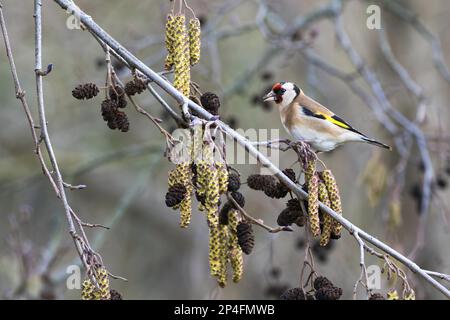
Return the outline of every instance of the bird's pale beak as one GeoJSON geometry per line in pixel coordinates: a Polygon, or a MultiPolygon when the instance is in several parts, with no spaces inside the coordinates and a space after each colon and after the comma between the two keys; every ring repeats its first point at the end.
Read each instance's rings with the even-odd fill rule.
{"type": "Polygon", "coordinates": [[[272,91],[271,91],[262,98],[264,102],[271,101],[277,100],[276,99],[276,94],[272,91]]]}

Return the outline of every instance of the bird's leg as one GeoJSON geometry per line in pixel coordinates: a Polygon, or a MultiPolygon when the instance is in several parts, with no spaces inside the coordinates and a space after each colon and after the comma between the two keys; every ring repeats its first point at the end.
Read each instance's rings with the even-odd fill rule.
{"type": "MultiPolygon", "coordinates": [[[[252,145],[259,146],[265,146],[269,148],[275,147],[274,144],[284,144],[288,145],[290,144],[290,140],[286,139],[277,139],[275,140],[263,141],[259,141],[251,142],[252,145]]],[[[278,148],[283,151],[284,151],[281,146],[276,147],[278,148]]]]}

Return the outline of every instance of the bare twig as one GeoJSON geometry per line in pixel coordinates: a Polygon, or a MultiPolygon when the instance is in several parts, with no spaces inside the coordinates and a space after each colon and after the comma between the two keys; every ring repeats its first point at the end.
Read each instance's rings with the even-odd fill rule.
{"type": "Polygon", "coordinates": [[[277,233],[283,231],[294,231],[288,226],[283,226],[274,228],[266,225],[264,223],[261,219],[258,219],[253,217],[244,210],[236,201],[231,195],[227,194],[227,196],[228,200],[232,202],[233,204],[240,212],[245,218],[254,224],[258,225],[266,230],[270,233],[277,233]]]}

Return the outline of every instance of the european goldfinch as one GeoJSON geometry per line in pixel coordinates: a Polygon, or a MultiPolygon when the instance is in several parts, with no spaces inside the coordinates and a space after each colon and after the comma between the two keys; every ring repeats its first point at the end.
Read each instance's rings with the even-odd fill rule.
{"type": "Polygon", "coordinates": [[[305,141],[310,144],[313,149],[318,152],[327,152],[346,142],[364,142],[388,149],[391,149],[391,147],[370,138],[355,129],[349,124],[318,102],[309,97],[297,86],[293,83],[289,82],[280,82],[275,84],[270,92],[263,97],[263,101],[273,101],[278,105],[282,123],[287,132],[297,140],[305,141]]]}

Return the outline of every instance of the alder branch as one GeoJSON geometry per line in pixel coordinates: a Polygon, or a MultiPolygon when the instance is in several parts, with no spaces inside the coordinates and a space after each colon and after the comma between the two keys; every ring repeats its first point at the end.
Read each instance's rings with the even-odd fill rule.
{"type": "Polygon", "coordinates": [[[52,69],[50,64],[45,71],[42,68],[42,4],[40,0],[36,0],[34,4],[35,34],[35,69],[37,100],[39,122],[39,126],[35,125],[24,91],[21,86],[17,72],[11,47],[3,12],[3,7],[0,3],[0,23],[2,31],[7,55],[15,88],[16,98],[20,100],[28,121],[34,143],[35,151],[42,168],[42,171],[49,181],[56,195],[62,202],[64,209],[69,231],[80,259],[87,270],[94,263],[102,263],[100,255],[92,250],[83,227],[98,227],[107,228],[99,224],[92,224],[82,221],[70,206],[64,188],[80,189],[86,186],[82,185],[74,186],[64,181],[53,149],[47,125],[43,89],[43,77],[48,76],[52,69]],[[41,146],[42,141],[44,143],[47,154],[49,158],[52,170],[51,172],[44,159],[41,146]],[[77,228],[81,234],[80,237],[77,233],[77,228]]]}
{"type": "MultiPolygon", "coordinates": [[[[114,51],[124,59],[131,67],[136,69],[151,80],[165,91],[180,104],[187,102],[188,107],[207,120],[215,120],[214,116],[209,113],[196,103],[187,99],[166,80],[139,60],[104,30],[88,15],[79,9],[72,1],[66,0],[54,0],[60,7],[68,12],[77,12],[84,26],[98,37],[114,51]]],[[[361,229],[320,202],[320,207],[323,212],[328,214],[340,223],[353,235],[356,231],[360,237],[399,261],[407,267],[417,274],[447,297],[450,298],[450,291],[421,268],[414,262],[392,248],[361,229]]],[[[230,137],[237,141],[250,155],[254,157],[266,168],[273,172],[275,176],[297,195],[301,199],[306,199],[308,195],[298,185],[293,182],[285,175],[261,153],[254,147],[250,141],[239,134],[222,121],[218,120],[216,122],[218,127],[230,137]]]]}

